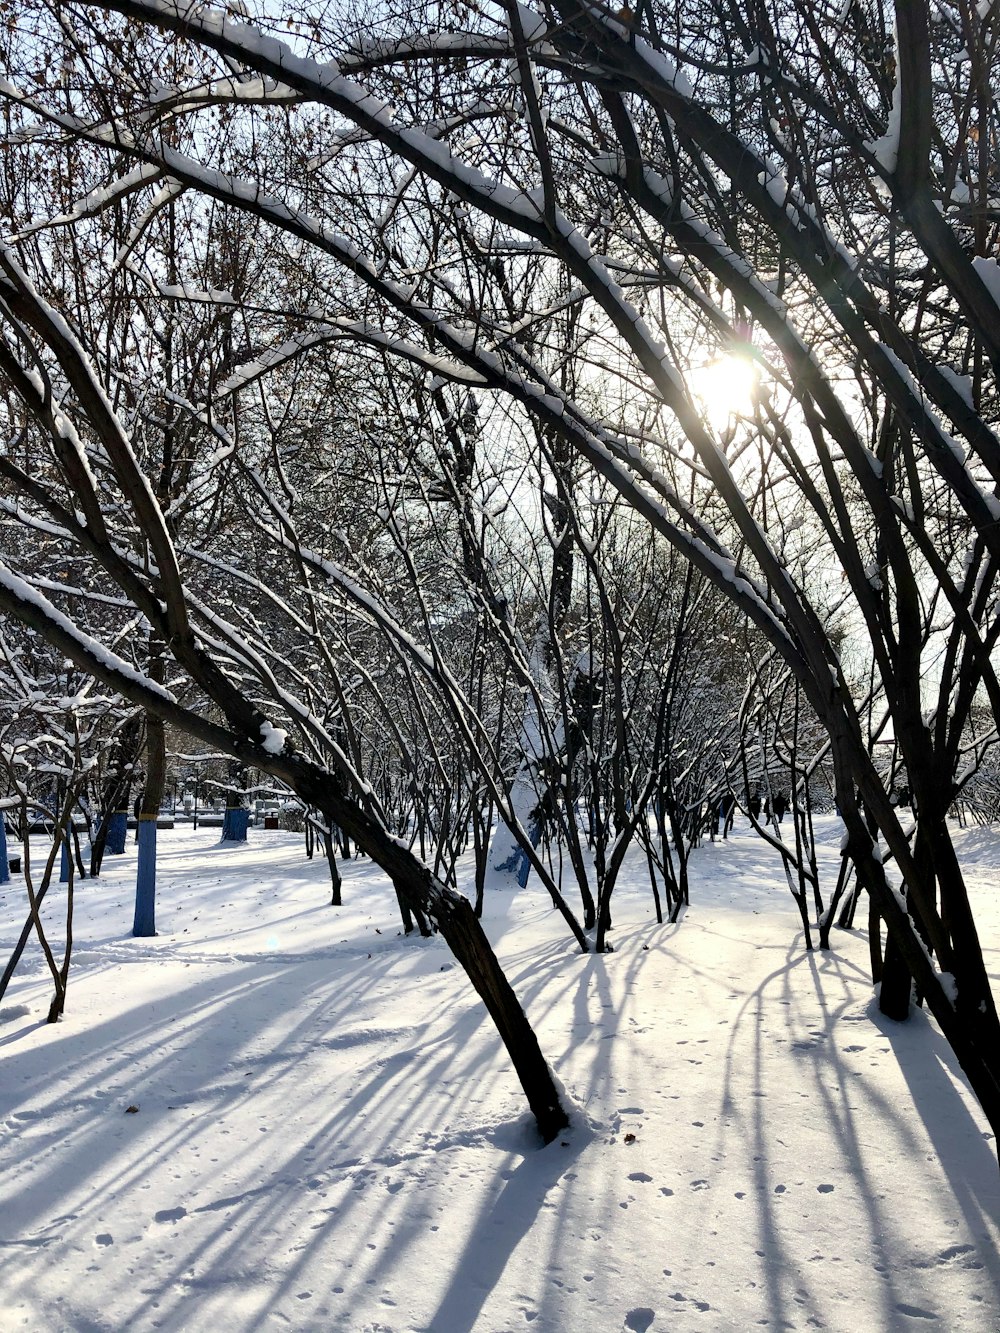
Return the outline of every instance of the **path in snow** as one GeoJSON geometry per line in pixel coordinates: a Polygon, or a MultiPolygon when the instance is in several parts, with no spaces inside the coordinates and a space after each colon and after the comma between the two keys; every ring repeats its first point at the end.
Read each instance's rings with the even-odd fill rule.
{"type": "MultiPolygon", "coordinates": [[[[521,1333],[775,1329],[995,1331],[1000,1325],[1000,1180],[993,1143],[941,1037],[922,1013],[906,1026],[887,1023],[872,1010],[864,932],[837,932],[830,955],[804,954],[783,875],[764,845],[744,830],[695,854],[691,910],[677,927],[655,925],[643,865],[617,894],[613,955],[581,956],[536,888],[487,895],[487,928],[578,1111],[573,1132],[539,1150],[494,1032],[441,940],[401,939],[390,891],[373,867],[357,862],[345,874],[346,908],[330,909],[326,874],[290,835],[257,833],[246,850],[218,846],[207,829],[162,834],[157,939],[130,939],[132,848],[100,880],[79,885],[76,958],[64,1022],[44,1026],[49,990],[37,946],[19,971],[0,1013],[0,1330],[250,1330],[286,1327],[352,1333],[521,1333]]],[[[1000,840],[992,829],[963,835],[971,878],[992,894],[1000,840]]],[[[22,884],[0,889],[0,940],[5,955],[23,919],[22,884]]],[[[983,927],[993,974],[998,971],[999,914],[990,896],[983,927]]],[[[835,878],[838,827],[826,827],[829,883],[835,878]]]]}

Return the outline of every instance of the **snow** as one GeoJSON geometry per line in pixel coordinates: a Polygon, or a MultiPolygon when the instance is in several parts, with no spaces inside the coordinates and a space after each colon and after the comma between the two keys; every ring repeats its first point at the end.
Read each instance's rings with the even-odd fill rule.
{"type": "Polygon", "coordinates": [[[261,724],[260,729],[262,740],[262,748],[270,754],[279,754],[283,752],[288,735],[286,730],[274,727],[270,722],[266,721],[261,724]]]}
{"type": "Polygon", "coordinates": [[[975,270],[980,280],[987,289],[996,304],[1000,307],[1000,267],[995,260],[977,256],[972,261],[975,270]]]}
{"type": "MultiPolygon", "coordinates": [[[[76,885],[75,956],[64,1021],[44,1024],[50,988],[37,945],[28,951],[0,1008],[0,1248],[0,1328],[251,1331],[279,1327],[354,1333],[705,1331],[762,1327],[901,1330],[920,1327],[987,1333],[1000,1325],[1000,1181],[992,1138],[938,1030],[922,1013],[903,1026],[881,1019],[871,1002],[865,929],[834,932],[831,953],[806,955],[778,859],[740,820],[734,835],[694,854],[692,905],[678,926],[656,926],[643,862],[634,862],[615,898],[614,954],[582,956],[532,878],[526,890],[487,892],[486,928],[575,1108],[573,1130],[541,1149],[492,1026],[441,939],[401,938],[390,884],[364,860],[343,865],[345,908],[331,909],[326,864],[306,861],[300,836],[252,830],[245,850],[219,845],[217,829],[161,831],[158,937],[130,938],[136,848],[106,860],[106,875],[76,885]]],[[[1000,857],[1000,835],[982,828],[958,835],[994,969],[1000,917],[992,887],[1000,857]]],[[[6,957],[25,916],[23,880],[0,888],[0,952],[6,957]]],[[[821,819],[823,877],[828,892],[839,870],[840,821],[821,819]]],[[[65,896],[53,886],[45,905],[53,939],[65,896]]]]}
{"type": "Polygon", "coordinates": [[[60,612],[43,595],[0,562],[0,588],[9,591],[12,600],[25,604],[43,615],[65,638],[70,639],[95,663],[131,682],[136,683],[165,701],[175,702],[175,695],[137,670],[107,647],[78,628],[74,622],[60,612]]]}
{"type": "Polygon", "coordinates": [[[864,145],[872,153],[885,178],[890,176],[897,170],[901,123],[901,88],[898,78],[894,85],[892,106],[888,116],[886,132],[878,139],[864,145]]]}
{"type": "MultiPolygon", "coordinates": [[[[115,202],[162,177],[162,170],[158,165],[143,163],[118,178],[112,186],[103,186],[90,192],[76,202],[68,212],[32,223],[17,236],[11,239],[18,240],[51,226],[61,226],[98,214],[115,202]]],[[[4,79],[5,91],[13,91],[4,79]]]]}
{"type": "Polygon", "coordinates": [[[543,17],[515,0],[515,8],[522,33],[526,42],[534,42],[543,38],[547,31],[547,25],[543,17]]]}

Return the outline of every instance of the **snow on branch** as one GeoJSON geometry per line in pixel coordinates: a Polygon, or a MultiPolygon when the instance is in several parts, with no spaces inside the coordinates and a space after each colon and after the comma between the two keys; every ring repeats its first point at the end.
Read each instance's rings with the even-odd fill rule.
{"type": "Polygon", "coordinates": [[[96,639],[80,630],[76,624],[54,606],[41,592],[14,573],[5,563],[0,562],[0,603],[7,612],[35,628],[48,640],[73,657],[75,661],[107,684],[114,685],[117,680],[124,685],[138,686],[145,693],[158,700],[173,703],[177,700],[171,692],[131,665],[96,639]]]}

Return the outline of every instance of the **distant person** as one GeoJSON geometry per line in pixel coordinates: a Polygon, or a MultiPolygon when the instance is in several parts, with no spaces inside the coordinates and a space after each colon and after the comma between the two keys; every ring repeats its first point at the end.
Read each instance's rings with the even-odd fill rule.
{"type": "Polygon", "coordinates": [[[762,808],[760,793],[756,792],[748,798],[747,807],[749,814],[754,821],[758,821],[761,815],[762,808]]]}
{"type": "Polygon", "coordinates": [[[778,824],[782,823],[784,815],[788,807],[788,800],[783,792],[779,792],[773,799],[773,806],[775,818],[778,824]]]}

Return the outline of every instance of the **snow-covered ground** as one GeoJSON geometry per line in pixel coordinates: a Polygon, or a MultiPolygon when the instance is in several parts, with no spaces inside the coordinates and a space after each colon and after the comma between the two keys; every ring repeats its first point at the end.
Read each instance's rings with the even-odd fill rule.
{"type": "MultiPolygon", "coordinates": [[[[45,1026],[50,989],[37,945],[32,944],[0,1009],[0,1330],[306,1330],[395,1333],[595,1333],[772,1329],[995,1331],[1000,1325],[1000,1180],[994,1144],[941,1036],[923,1015],[899,1027],[873,1013],[864,932],[835,932],[833,953],[806,955],[780,867],[758,839],[738,826],[735,836],[695,854],[692,906],[679,926],[656,926],[643,865],[618,890],[613,955],[582,956],[537,888],[487,893],[486,927],[577,1111],[574,1130],[540,1149],[491,1024],[441,940],[401,939],[391,892],[374,868],[360,861],[346,870],[344,909],[331,909],[324,863],[308,862],[292,834],[254,832],[246,849],[217,844],[218,830],[161,832],[157,939],[130,938],[134,848],[78,889],[75,956],[65,1020],[45,1026]]],[[[963,853],[979,892],[991,971],[1000,971],[999,833],[976,829],[963,835],[963,853]]],[[[0,890],[0,961],[25,918],[22,879],[0,890]]],[[[840,830],[830,820],[825,832],[831,882],[840,830]]]]}

